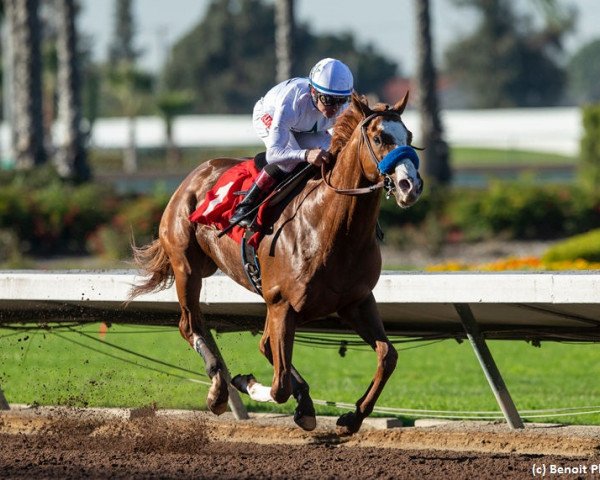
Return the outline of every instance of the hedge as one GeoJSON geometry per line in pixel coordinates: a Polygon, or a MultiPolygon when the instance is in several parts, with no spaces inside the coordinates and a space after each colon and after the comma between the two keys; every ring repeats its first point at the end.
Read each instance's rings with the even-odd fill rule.
{"type": "MultiPolygon", "coordinates": [[[[156,236],[160,218],[169,198],[168,192],[162,191],[140,196],[121,196],[107,186],[92,183],[78,186],[66,184],[56,178],[34,179],[17,176],[8,181],[0,180],[0,247],[13,248],[16,243],[19,252],[32,255],[75,254],[97,254],[120,258],[128,257],[132,238],[140,245],[156,236]]],[[[405,210],[398,208],[393,199],[382,201],[380,222],[390,244],[412,241],[424,241],[440,244],[451,239],[474,241],[492,238],[515,239],[560,239],[600,227],[600,197],[587,189],[562,185],[537,185],[523,179],[518,181],[493,182],[488,190],[455,188],[438,194],[435,201],[429,192],[413,207],[405,210]]]]}
{"type": "Polygon", "coordinates": [[[541,259],[545,262],[558,262],[562,261],[585,260],[589,262],[600,262],[600,229],[595,229],[583,234],[577,235],[558,243],[547,250],[541,259]]]}

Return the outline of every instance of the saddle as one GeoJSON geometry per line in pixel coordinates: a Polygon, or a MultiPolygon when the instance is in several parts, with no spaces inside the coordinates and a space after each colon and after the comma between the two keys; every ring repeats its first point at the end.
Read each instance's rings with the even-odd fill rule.
{"type": "Polygon", "coordinates": [[[272,232],[273,225],[291,199],[300,191],[309,179],[315,175],[315,169],[311,165],[301,164],[287,176],[261,204],[257,210],[257,219],[254,223],[252,229],[245,229],[229,223],[229,219],[242,198],[240,194],[249,188],[260,171],[266,164],[266,152],[261,152],[254,157],[236,165],[224,172],[195,210],[189,217],[190,221],[213,226],[220,230],[219,236],[226,234],[240,244],[242,261],[246,273],[255,290],[262,296],[260,276],[260,268],[256,254],[256,250],[263,236],[272,232]]]}
{"type": "MultiPolygon", "coordinates": [[[[286,176],[275,189],[273,193],[276,193],[268,200],[268,205],[272,207],[276,206],[282,202],[284,207],[294,197],[314,174],[317,171],[312,169],[306,164],[300,164],[286,176]]],[[[266,156],[266,152],[260,152],[253,159],[255,167],[260,171],[267,165],[266,156]]]]}
{"type": "MultiPolygon", "coordinates": [[[[267,204],[272,211],[272,216],[268,226],[268,232],[262,233],[271,233],[273,224],[285,207],[300,191],[315,172],[310,166],[301,164],[284,178],[268,198],[267,204]]],[[[256,292],[262,296],[262,286],[260,265],[256,251],[256,246],[251,240],[254,233],[252,229],[247,229],[241,241],[241,259],[246,275],[256,292]]],[[[261,152],[254,157],[254,163],[258,171],[267,165],[266,158],[266,152],[261,152]]]]}

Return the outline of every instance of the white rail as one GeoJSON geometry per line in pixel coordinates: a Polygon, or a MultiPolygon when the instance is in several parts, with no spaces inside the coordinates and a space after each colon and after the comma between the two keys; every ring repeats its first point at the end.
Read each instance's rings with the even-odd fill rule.
{"type": "MultiPolygon", "coordinates": [[[[468,304],[483,332],[495,331],[495,338],[503,338],[499,329],[538,329],[540,334],[552,329],[568,334],[568,339],[581,332],[579,340],[585,340],[588,333],[600,335],[600,272],[482,273],[436,273],[384,272],[373,292],[389,333],[405,334],[431,332],[464,332],[460,317],[454,308],[455,304],[468,304]]],[[[43,311],[62,308],[66,306],[116,311],[126,318],[127,313],[169,314],[174,319],[179,308],[174,288],[138,297],[125,308],[129,290],[137,279],[135,271],[1,271],[0,276],[0,323],[11,312],[43,311]]],[[[236,284],[225,275],[215,275],[204,280],[200,298],[203,310],[209,317],[221,317],[230,320],[238,316],[255,317],[259,323],[264,318],[265,308],[261,297],[236,284]]],[[[315,329],[320,329],[318,322],[313,325],[315,329]]],[[[331,323],[322,328],[332,328],[331,323]]],[[[549,337],[556,337],[556,332],[549,337]]]]}

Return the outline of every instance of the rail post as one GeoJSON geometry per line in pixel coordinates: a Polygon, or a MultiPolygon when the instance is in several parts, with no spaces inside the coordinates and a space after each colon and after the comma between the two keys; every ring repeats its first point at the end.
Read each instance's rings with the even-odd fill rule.
{"type": "Polygon", "coordinates": [[[10,407],[7,401],[1,388],[0,389],[0,410],[10,410],[10,407]]]}
{"type": "Polygon", "coordinates": [[[211,350],[217,357],[223,366],[223,375],[224,379],[227,383],[229,395],[228,405],[237,420],[249,420],[249,415],[242,401],[238,391],[231,384],[231,375],[211,332],[208,328],[205,340],[211,350]]]}
{"type": "Polygon", "coordinates": [[[523,429],[524,425],[488,347],[468,304],[453,304],[456,310],[466,331],[470,342],[482,368],[489,384],[509,426],[513,429],[523,429]]]}

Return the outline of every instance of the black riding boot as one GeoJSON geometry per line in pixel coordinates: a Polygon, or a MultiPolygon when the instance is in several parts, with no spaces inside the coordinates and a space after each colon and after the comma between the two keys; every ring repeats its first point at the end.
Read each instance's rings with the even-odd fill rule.
{"type": "Polygon", "coordinates": [[[254,215],[249,214],[250,211],[258,205],[263,196],[263,191],[254,183],[242,201],[238,205],[234,213],[230,219],[230,224],[234,224],[237,222],[238,226],[245,228],[249,227],[252,223],[254,219],[254,215]]]}
{"type": "Polygon", "coordinates": [[[253,214],[249,214],[271,191],[278,181],[266,171],[266,168],[261,171],[244,198],[238,205],[234,213],[230,219],[230,224],[235,224],[237,221],[237,225],[244,228],[248,228],[253,222],[257,212],[253,214]]]}

